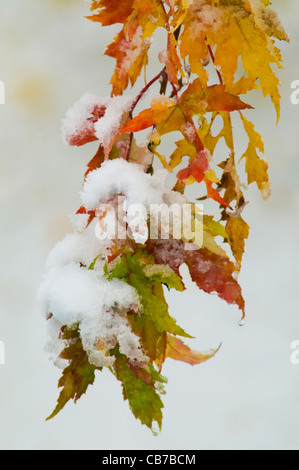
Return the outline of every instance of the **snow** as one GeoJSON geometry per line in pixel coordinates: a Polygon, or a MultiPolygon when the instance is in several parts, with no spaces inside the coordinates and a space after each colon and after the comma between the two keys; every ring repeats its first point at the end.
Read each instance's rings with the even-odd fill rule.
{"type": "Polygon", "coordinates": [[[102,144],[107,155],[116,136],[121,125],[124,114],[129,111],[136,96],[120,96],[99,98],[91,93],[85,93],[67,112],[62,124],[62,132],[64,143],[71,145],[81,145],[81,140],[82,136],[91,136],[102,144]]]}
{"type": "Polygon", "coordinates": [[[95,134],[99,141],[103,145],[106,154],[109,152],[111,143],[116,136],[121,125],[122,120],[124,113],[129,112],[130,109],[135,98],[135,96],[115,96],[107,99],[106,104],[106,110],[104,116],[99,119],[94,125],[95,130],[95,134]]]}
{"type": "Polygon", "coordinates": [[[45,348],[54,362],[59,368],[65,366],[65,361],[59,359],[59,355],[66,344],[59,337],[59,332],[62,326],[68,326],[79,325],[79,329],[83,347],[89,357],[90,362],[97,366],[108,366],[113,364],[114,358],[106,356],[106,352],[119,343],[120,352],[126,355],[131,361],[148,362],[141,349],[138,337],[132,332],[131,327],[126,317],[126,312],[131,309],[141,314],[141,309],[138,295],[134,288],[122,281],[116,279],[109,281],[103,277],[102,265],[104,256],[100,257],[93,270],[87,269],[95,258],[105,252],[106,244],[86,234],[73,233],[68,235],[61,241],[56,244],[49,254],[46,263],[46,271],[38,292],[38,299],[42,313],[48,320],[48,341],[45,348]],[[97,349],[100,343],[101,350],[97,349]]]}
{"type": "Polygon", "coordinates": [[[62,122],[62,134],[65,144],[73,145],[73,137],[88,132],[92,134],[94,133],[94,123],[89,119],[94,111],[96,107],[107,107],[107,99],[100,99],[96,96],[89,93],[85,93],[67,112],[65,117],[62,122]]]}
{"type": "Polygon", "coordinates": [[[118,195],[125,195],[127,200],[127,206],[138,203],[143,205],[148,208],[150,204],[159,204],[163,202],[163,194],[169,190],[165,185],[165,180],[167,175],[167,171],[162,170],[153,176],[145,173],[143,167],[135,163],[129,163],[122,159],[117,159],[104,162],[100,168],[89,173],[84,184],[83,190],[81,192],[81,199],[84,206],[87,210],[95,210],[100,204],[108,201],[118,195]]]}
{"type": "MultiPolygon", "coordinates": [[[[90,362],[99,367],[112,365],[114,361],[113,356],[106,356],[106,352],[119,343],[120,353],[126,354],[131,361],[148,362],[141,349],[138,337],[132,332],[131,327],[126,317],[126,312],[131,309],[138,312],[140,308],[139,298],[134,288],[122,281],[117,279],[109,281],[101,276],[98,271],[86,269],[74,263],[68,265],[51,268],[46,274],[38,292],[38,297],[42,312],[45,316],[54,315],[50,320],[54,327],[52,338],[57,336],[57,326],[70,326],[79,325],[79,329],[83,347],[89,357],[90,362]]],[[[58,350],[55,344],[52,354],[58,350]]]]}
{"type": "Polygon", "coordinates": [[[46,261],[46,271],[48,271],[52,268],[66,265],[71,263],[75,263],[85,265],[87,268],[91,264],[96,257],[105,252],[109,242],[101,242],[94,237],[93,238],[87,234],[74,232],[69,234],[55,245],[50,252],[46,261]]]}
{"type": "Polygon", "coordinates": [[[216,31],[217,28],[221,26],[222,13],[221,9],[211,5],[207,4],[205,0],[194,0],[189,10],[196,13],[198,17],[198,21],[197,24],[193,24],[194,29],[200,30],[203,24],[204,25],[209,27],[213,27],[216,31]]]}

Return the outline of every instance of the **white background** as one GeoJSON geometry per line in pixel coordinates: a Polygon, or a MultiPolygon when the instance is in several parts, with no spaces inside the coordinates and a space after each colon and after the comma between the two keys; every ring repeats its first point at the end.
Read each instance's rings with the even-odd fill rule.
{"type": "MultiPolygon", "coordinates": [[[[36,294],[44,269],[45,258],[53,245],[72,229],[69,217],[80,205],[79,193],[86,164],[94,154],[93,144],[79,149],[64,147],[60,132],[61,120],[68,108],[86,91],[105,97],[110,91],[108,84],[115,61],[101,55],[119,27],[102,29],[83,18],[89,14],[88,4],[80,0],[0,0],[0,79],[6,83],[6,104],[0,107],[0,206],[1,267],[0,282],[0,338],[6,345],[6,364],[0,366],[0,449],[298,449],[299,391],[299,366],[290,364],[291,342],[299,338],[298,239],[298,161],[299,107],[290,104],[290,83],[299,78],[298,52],[298,1],[273,1],[291,38],[291,45],[282,45],[285,67],[279,74],[282,84],[282,115],[277,128],[274,110],[269,100],[253,100],[256,110],[250,115],[264,138],[272,183],[272,197],[265,203],[254,187],[246,194],[251,201],[244,215],[251,226],[250,238],[247,243],[240,280],[247,307],[246,324],[240,328],[238,309],[191,286],[187,292],[169,295],[170,312],[184,328],[197,337],[190,343],[194,349],[205,350],[223,344],[217,356],[206,364],[196,367],[168,360],[163,372],[169,379],[165,404],[163,430],[157,437],[135,420],[121,394],[121,386],[108,371],[98,375],[95,384],[77,404],[69,404],[51,423],[44,420],[54,408],[58,394],[57,383],[60,373],[49,360],[44,350],[46,326],[36,304],[36,294]]],[[[154,76],[160,66],[154,63],[148,70],[148,77],[154,76]]],[[[236,145],[245,151],[246,142],[240,135],[236,145]]],[[[159,41],[152,54],[153,60],[161,45],[159,41]]]]}

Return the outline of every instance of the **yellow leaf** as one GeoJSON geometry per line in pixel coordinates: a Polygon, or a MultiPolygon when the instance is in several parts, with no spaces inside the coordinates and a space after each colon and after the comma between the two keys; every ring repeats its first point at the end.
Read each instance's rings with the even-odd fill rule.
{"type": "Polygon", "coordinates": [[[244,118],[244,117],[241,113],[241,118],[246,132],[249,138],[249,143],[246,151],[240,159],[246,158],[245,166],[245,170],[247,174],[247,181],[249,185],[255,181],[261,193],[263,198],[266,199],[270,196],[270,186],[268,172],[268,163],[263,159],[258,156],[257,150],[264,154],[264,145],[260,135],[255,131],[254,126],[251,122],[244,118]]]}
{"type": "Polygon", "coordinates": [[[226,230],[229,236],[229,241],[232,251],[237,263],[238,271],[240,268],[243,255],[245,247],[245,241],[248,237],[250,228],[248,224],[240,217],[229,217],[226,224],[226,230]]]}

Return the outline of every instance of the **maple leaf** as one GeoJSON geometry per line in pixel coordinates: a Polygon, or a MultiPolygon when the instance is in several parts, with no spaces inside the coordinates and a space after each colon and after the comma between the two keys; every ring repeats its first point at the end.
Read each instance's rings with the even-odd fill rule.
{"type": "MultiPolygon", "coordinates": [[[[253,124],[244,117],[241,111],[254,108],[239,98],[252,90],[260,88],[264,96],[269,96],[275,107],[278,120],[280,109],[279,81],[274,70],[281,68],[281,55],[274,40],[289,40],[269,0],[92,0],[91,5],[92,15],[86,18],[103,26],[120,24],[120,30],[104,53],[117,61],[111,80],[113,98],[88,102],[85,117],[78,113],[69,113],[70,120],[64,124],[64,140],[71,145],[79,146],[98,140],[100,144],[96,153],[87,165],[85,176],[100,167],[105,160],[125,159],[129,165],[138,164],[149,174],[154,173],[153,158],[157,156],[165,169],[170,172],[182,163],[183,157],[188,157],[187,164],[177,172],[177,180],[171,195],[181,203],[183,198],[174,191],[184,194],[185,187],[196,182],[206,184],[206,195],[196,200],[212,199],[220,205],[221,218],[218,222],[213,216],[201,215],[196,203],[192,203],[191,224],[200,221],[203,237],[195,243],[191,227],[180,239],[149,239],[142,248],[132,240],[116,240],[106,253],[99,254],[87,267],[96,274],[98,258],[106,256],[107,262],[101,275],[109,280],[118,279],[130,285],[138,296],[141,309],[126,311],[127,324],[138,341],[142,355],[140,360],[121,354],[118,345],[106,353],[114,356],[110,369],[121,383],[124,397],[135,417],[152,430],[155,422],[161,430],[163,404],[160,397],[166,380],[161,374],[162,365],[167,357],[194,365],[207,361],[216,354],[217,350],[201,353],[193,350],[177,336],[191,338],[170,314],[165,297],[165,289],[185,290],[180,270],[183,265],[188,268],[192,281],[203,291],[209,294],[215,293],[229,304],[236,304],[245,317],[245,304],[237,278],[249,233],[249,226],[241,215],[246,204],[237,167],[231,113],[237,111],[249,140],[247,148],[239,161],[245,160],[245,170],[248,184],[256,183],[264,198],[268,197],[270,190],[267,161],[259,155],[264,154],[264,145],[253,124]],[[146,75],[149,51],[155,31],[160,27],[164,29],[167,39],[166,47],[157,55],[164,69],[147,83],[146,75]],[[163,135],[179,131],[184,138],[176,142],[176,147],[170,157],[161,155],[157,150],[163,135]],[[160,94],[152,98],[150,107],[132,117],[137,105],[149,90],[160,78],[160,94]],[[144,68],[145,85],[133,101],[120,97],[129,85],[133,86],[144,68]],[[133,133],[153,127],[151,135],[144,145],[138,145],[133,133]],[[228,150],[221,163],[212,161],[217,157],[215,149],[222,138],[228,150]],[[230,249],[234,263],[218,240],[219,236],[230,249]],[[169,98],[165,96],[168,81],[173,89],[169,98]],[[212,84],[210,69],[221,84],[212,84]],[[215,121],[221,121],[220,130],[215,132],[215,121]],[[117,100],[124,100],[125,107],[120,110],[117,100]]],[[[94,381],[97,368],[90,363],[83,347],[78,328],[62,327],[60,337],[67,345],[59,357],[69,361],[57,385],[61,389],[56,408],[48,419],[52,418],[71,400],[77,401],[94,381]]],[[[76,213],[89,215],[87,226],[101,213],[81,206],[76,213]]],[[[161,196],[167,200],[168,192],[161,196]]]]}
{"type": "Polygon", "coordinates": [[[213,350],[206,353],[202,353],[195,351],[191,350],[187,345],[183,343],[183,341],[167,333],[167,339],[166,356],[172,359],[185,362],[191,365],[197,365],[205,362],[215,356],[218,350],[213,350]]]}
{"type": "Polygon", "coordinates": [[[174,130],[180,129],[187,123],[192,124],[191,120],[194,115],[201,115],[211,111],[230,111],[248,109],[252,109],[251,106],[241,101],[238,97],[226,92],[224,85],[215,85],[204,88],[198,79],[197,79],[189,85],[187,89],[181,96],[178,102],[174,100],[161,95],[154,98],[151,103],[151,108],[142,111],[120,129],[120,132],[138,132],[154,125],[156,125],[160,135],[171,132],[174,130]]]}
{"type": "Polygon", "coordinates": [[[193,72],[199,76],[201,83],[206,85],[208,81],[208,73],[204,66],[209,51],[208,47],[215,47],[215,64],[228,88],[233,84],[238,65],[239,58],[241,58],[244,69],[246,71],[248,80],[247,84],[251,82],[253,87],[258,78],[265,97],[270,96],[279,117],[279,106],[280,96],[278,90],[279,81],[272,67],[272,63],[281,68],[281,56],[278,49],[274,47],[273,40],[268,36],[275,36],[288,41],[287,36],[281,26],[274,26],[274,21],[270,20],[273,11],[265,5],[264,17],[258,18],[258,12],[248,8],[249,2],[237,2],[230,0],[215,3],[211,0],[200,2],[193,2],[183,22],[184,30],[181,36],[180,51],[182,58],[188,57],[193,72]]]}
{"type": "Polygon", "coordinates": [[[112,85],[112,96],[122,94],[127,87],[129,83],[133,86],[141,72],[142,68],[147,65],[148,57],[148,52],[151,42],[150,38],[154,32],[159,26],[164,27],[167,20],[163,6],[161,2],[157,0],[137,0],[121,2],[104,0],[93,5],[93,10],[100,8],[100,12],[89,19],[100,22],[104,25],[118,23],[124,23],[123,28],[112,43],[106,49],[105,54],[116,59],[116,66],[110,82],[112,85]]]}
{"type": "Polygon", "coordinates": [[[257,185],[264,199],[268,198],[270,194],[270,186],[268,172],[268,163],[263,159],[259,157],[257,151],[264,153],[264,145],[260,135],[256,132],[253,124],[249,121],[241,114],[241,118],[246,132],[249,138],[249,143],[247,149],[240,159],[241,160],[245,157],[245,170],[247,174],[247,180],[248,184],[255,182],[257,185]]]}
{"type": "MultiPolygon", "coordinates": [[[[158,392],[152,387],[147,385],[142,379],[135,376],[127,362],[127,358],[116,350],[112,352],[116,358],[114,366],[114,369],[117,379],[121,382],[123,391],[123,396],[125,400],[128,400],[130,408],[134,416],[141,421],[141,423],[153,430],[153,424],[157,423],[161,431],[162,424],[162,410],[164,406],[158,392]]],[[[160,379],[162,383],[165,380],[160,379]]]]}
{"type": "Polygon", "coordinates": [[[226,112],[224,111],[230,112],[245,109],[252,109],[252,106],[243,102],[240,98],[227,91],[225,85],[221,84],[204,87],[199,79],[195,79],[188,87],[181,96],[180,101],[181,106],[184,107],[184,111],[192,116],[202,114],[206,112],[221,111],[226,112]]]}
{"type": "Polygon", "coordinates": [[[85,118],[84,120],[81,120],[79,128],[74,130],[74,131],[71,135],[67,136],[67,143],[72,146],[81,146],[93,142],[97,140],[94,124],[102,117],[104,116],[106,110],[106,106],[102,106],[94,105],[94,106],[90,113],[90,116],[85,118]]]}
{"type": "Polygon", "coordinates": [[[177,177],[181,182],[186,183],[191,176],[199,183],[204,180],[205,173],[208,169],[209,155],[205,149],[197,154],[195,158],[191,161],[187,167],[181,170],[177,173],[177,177]]]}
{"type": "Polygon", "coordinates": [[[49,420],[56,416],[64,407],[68,401],[73,400],[76,402],[86,391],[89,385],[93,385],[95,378],[95,369],[102,370],[94,366],[89,363],[87,355],[82,346],[82,344],[78,330],[66,328],[63,328],[62,339],[68,341],[68,346],[64,349],[60,355],[61,358],[69,361],[69,365],[64,370],[62,376],[59,380],[58,385],[62,390],[60,393],[56,407],[52,413],[46,420],[49,420]]]}
{"type": "Polygon", "coordinates": [[[216,292],[218,296],[230,304],[235,303],[245,316],[245,303],[242,295],[241,288],[234,276],[236,269],[234,265],[228,258],[209,251],[208,249],[204,248],[196,250],[185,250],[184,243],[179,240],[153,240],[148,242],[148,250],[155,256],[155,262],[159,264],[168,263],[173,270],[180,276],[179,269],[184,262],[187,265],[192,279],[200,289],[208,293],[216,292]]]}
{"type": "Polygon", "coordinates": [[[231,208],[231,207],[220,195],[215,188],[212,187],[213,182],[207,179],[205,179],[205,181],[207,188],[207,196],[212,199],[219,203],[221,205],[231,208]]]}
{"type": "Polygon", "coordinates": [[[104,150],[102,145],[100,145],[95,155],[90,161],[87,165],[88,168],[86,172],[85,173],[84,177],[86,180],[87,175],[92,171],[100,167],[103,162],[104,162],[105,158],[104,150]]]}
{"type": "Polygon", "coordinates": [[[133,10],[133,0],[125,0],[121,1],[115,0],[96,0],[92,2],[91,11],[98,10],[98,13],[88,17],[87,18],[95,22],[100,22],[104,26],[111,25],[117,23],[125,23],[131,14],[133,10]]]}
{"type": "MultiPolygon", "coordinates": [[[[197,79],[189,85],[178,101],[161,96],[155,97],[151,103],[151,108],[141,111],[139,115],[132,119],[120,129],[120,132],[137,132],[155,125],[159,135],[161,135],[180,129],[185,138],[187,145],[184,146],[184,152],[188,152],[191,146],[191,154],[193,158],[188,167],[180,171],[177,176],[180,181],[185,183],[191,176],[199,183],[204,179],[205,174],[209,169],[209,155],[205,149],[199,137],[195,126],[192,119],[194,115],[201,115],[208,111],[219,111],[228,112],[252,107],[243,102],[237,97],[225,91],[224,85],[217,85],[205,88],[201,85],[200,81],[197,79]]],[[[229,205],[212,186],[212,183],[207,177],[205,181],[207,188],[207,195],[224,206],[230,207],[229,205]]],[[[177,153],[174,158],[179,158],[177,153]]]]}
{"type": "Polygon", "coordinates": [[[233,217],[229,216],[225,228],[229,238],[229,243],[231,247],[233,254],[236,260],[238,269],[241,267],[241,263],[245,248],[245,241],[248,237],[250,228],[248,224],[243,219],[241,216],[237,217],[233,217]]]}
{"type": "MultiPolygon", "coordinates": [[[[192,337],[184,331],[168,313],[168,306],[165,300],[161,283],[165,283],[169,288],[173,287],[179,290],[183,289],[182,285],[174,272],[169,272],[169,269],[164,267],[154,268],[154,271],[146,269],[145,271],[143,270],[142,259],[138,253],[132,257],[129,253],[126,257],[122,256],[118,259],[110,272],[106,270],[106,276],[110,279],[117,278],[123,280],[135,288],[139,296],[143,311],[143,315],[140,321],[147,317],[153,324],[158,333],[163,334],[165,331],[177,335],[187,337],[192,337]]],[[[151,258],[148,260],[153,264],[151,258]]]]}
{"type": "Polygon", "coordinates": [[[168,34],[167,49],[166,51],[161,51],[159,54],[159,58],[160,62],[165,64],[166,73],[170,82],[171,83],[177,86],[179,85],[178,76],[178,71],[184,78],[185,74],[181,65],[181,60],[179,57],[177,50],[177,42],[174,36],[174,34],[169,32],[168,34]]]}

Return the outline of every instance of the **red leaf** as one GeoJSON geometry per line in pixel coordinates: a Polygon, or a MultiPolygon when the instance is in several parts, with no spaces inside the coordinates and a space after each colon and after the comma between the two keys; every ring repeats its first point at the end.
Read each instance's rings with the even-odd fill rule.
{"type": "Polygon", "coordinates": [[[240,286],[233,276],[235,269],[235,265],[227,258],[221,256],[204,249],[193,251],[185,251],[185,262],[189,269],[192,280],[196,283],[198,287],[208,293],[216,292],[220,298],[224,299],[228,304],[236,303],[242,312],[244,318],[244,311],[245,305],[240,286]]]}
{"type": "Polygon", "coordinates": [[[84,206],[82,206],[77,210],[76,215],[79,214],[88,214],[89,216],[86,226],[86,228],[88,227],[95,217],[95,211],[93,210],[89,211],[88,212],[84,206]]]}
{"type": "Polygon", "coordinates": [[[231,207],[220,195],[212,186],[213,182],[207,179],[205,179],[205,181],[207,189],[207,194],[209,198],[211,198],[222,205],[228,207],[226,208],[232,209],[231,207]]]}
{"type": "Polygon", "coordinates": [[[103,163],[105,159],[104,150],[102,146],[103,145],[100,145],[95,155],[90,161],[87,165],[88,169],[85,174],[84,177],[85,179],[89,173],[90,172],[100,167],[102,163],[103,163]]]}
{"type": "Polygon", "coordinates": [[[67,141],[69,145],[74,146],[81,146],[87,143],[93,142],[97,140],[95,133],[94,123],[98,121],[102,117],[104,116],[106,110],[106,106],[101,106],[95,105],[91,113],[92,117],[86,118],[85,121],[80,122],[80,126],[72,135],[67,137],[67,141]]]}
{"type": "Polygon", "coordinates": [[[197,158],[190,162],[187,168],[183,169],[178,172],[177,177],[181,182],[186,182],[190,176],[193,176],[199,184],[204,178],[204,173],[208,170],[209,166],[209,155],[207,150],[203,150],[198,153],[197,158]]]}
{"type": "Polygon", "coordinates": [[[230,304],[235,303],[243,313],[243,318],[245,315],[245,303],[242,294],[241,288],[237,281],[233,276],[235,271],[235,265],[227,258],[211,252],[205,248],[190,251],[186,250],[183,242],[179,240],[150,240],[147,245],[148,251],[154,255],[156,264],[167,264],[180,276],[179,269],[181,265],[185,263],[188,267],[192,279],[200,289],[208,293],[216,292],[218,296],[230,304]]]}

